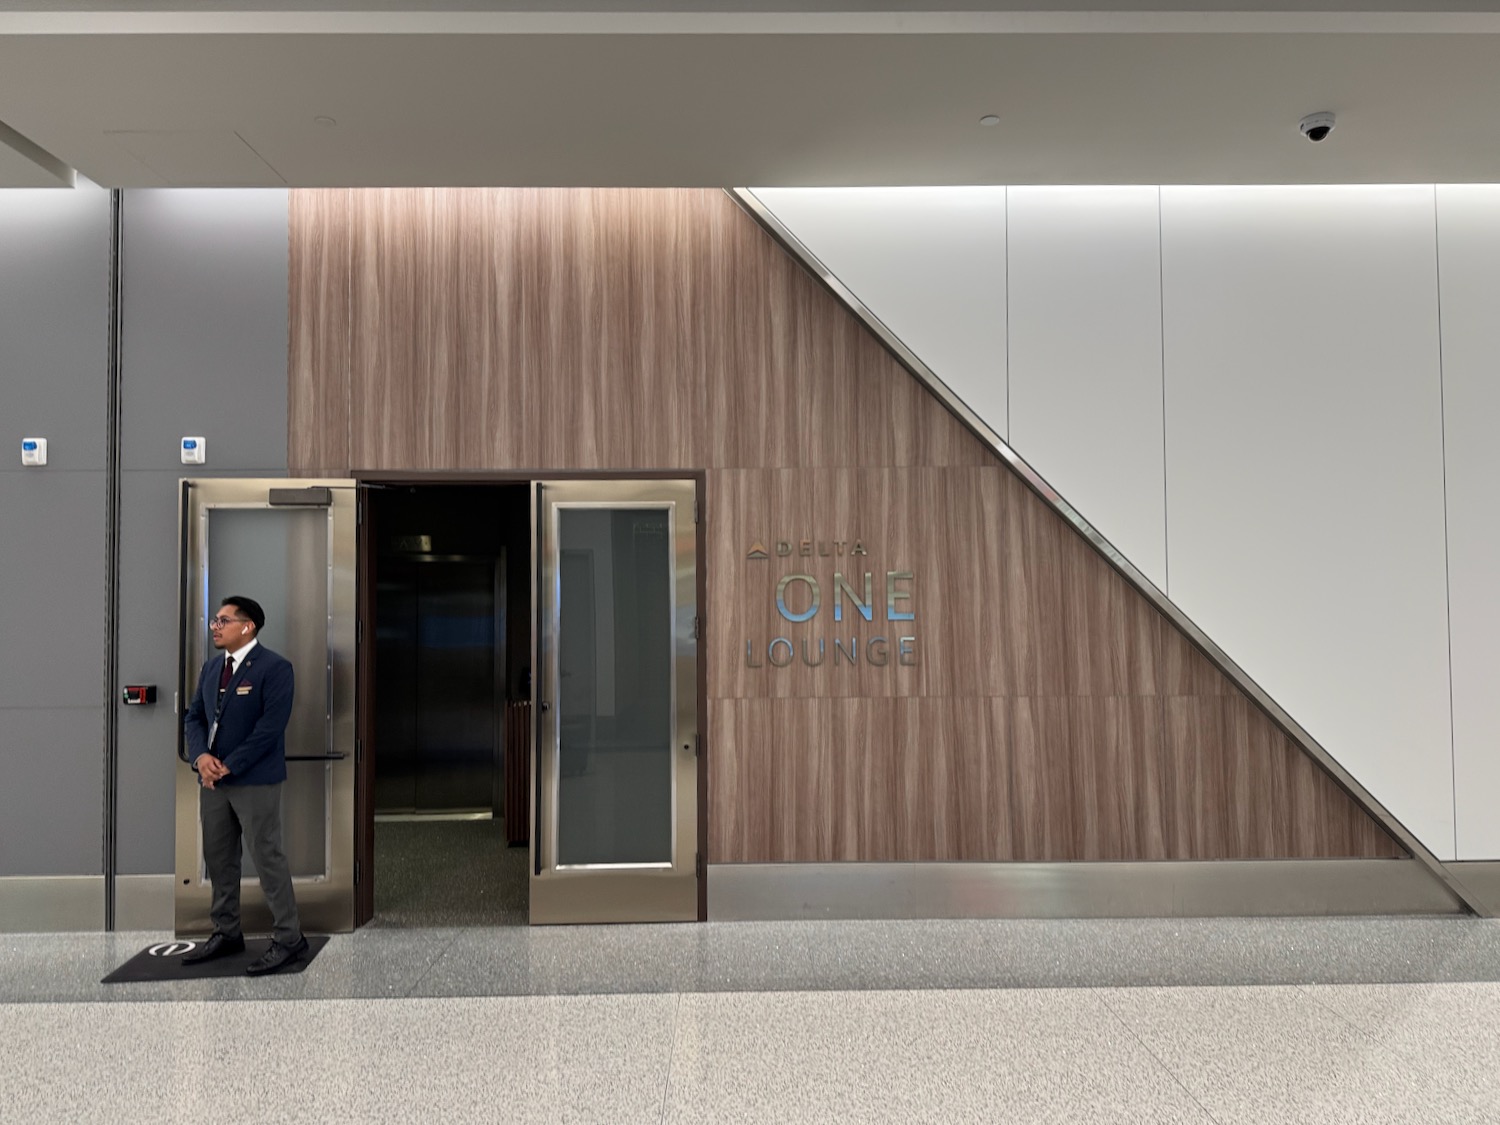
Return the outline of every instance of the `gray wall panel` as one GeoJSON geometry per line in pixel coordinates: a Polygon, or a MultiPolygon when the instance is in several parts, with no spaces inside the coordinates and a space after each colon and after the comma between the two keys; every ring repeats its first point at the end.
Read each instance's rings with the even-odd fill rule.
{"type": "MultiPolygon", "coordinates": [[[[0,537],[0,708],[102,706],[106,635],[106,475],[101,472],[54,472],[46,468],[0,474],[0,508],[8,532],[0,537]]],[[[98,814],[98,793],[88,795],[90,812],[98,814]]],[[[37,808],[37,816],[56,816],[59,809],[37,808]]],[[[2,774],[7,784],[13,776],[8,762],[2,774]]]]}
{"type": "Polygon", "coordinates": [[[184,476],[280,476],[286,473],[287,268],[287,192],[280,190],[150,190],[125,192],[124,310],[120,668],[121,681],[155,683],[161,694],[155,708],[120,708],[118,858],[120,874],[156,874],[173,871],[175,734],[172,700],[177,668],[177,481],[184,476]],[[177,440],[188,433],[208,439],[208,465],[194,468],[180,464],[177,440]]]}
{"type": "Polygon", "coordinates": [[[177,670],[177,579],[176,556],[178,471],[123,473],[121,504],[122,519],[120,625],[121,645],[119,668],[122,683],[155,683],[160,699],[156,706],[122,707],[119,719],[119,871],[123,874],[150,874],[172,870],[174,829],[173,814],[174,770],[182,767],[176,756],[176,720],[172,709],[177,670]]]}
{"type": "Polygon", "coordinates": [[[24,436],[46,437],[50,446],[48,471],[84,470],[102,471],[106,468],[108,308],[110,199],[107,191],[86,183],[73,190],[0,190],[0,471],[21,471],[19,443],[24,436]]]}
{"type": "Polygon", "coordinates": [[[125,396],[122,465],[127,470],[176,468],[180,463],[178,441],[184,435],[203,435],[207,440],[209,471],[245,469],[284,471],[286,461],[287,283],[288,256],[287,193],[283,190],[141,190],[125,193],[123,274],[125,396]]]}
{"type": "MultiPolygon", "coordinates": [[[[93,705],[70,708],[0,708],[0,761],[4,761],[4,784],[0,784],[0,875],[97,875],[102,873],[101,799],[103,783],[102,733],[104,721],[102,707],[95,701],[93,705]]],[[[86,686],[90,700],[98,701],[98,676],[89,676],[86,686]]]]}
{"type": "Polygon", "coordinates": [[[104,662],[106,645],[106,504],[110,195],[85,182],[74,190],[0,191],[0,510],[7,532],[0,540],[0,875],[97,875],[102,871],[104,662]],[[19,443],[23,436],[45,437],[49,444],[49,465],[43,468],[21,468],[19,443]]]}

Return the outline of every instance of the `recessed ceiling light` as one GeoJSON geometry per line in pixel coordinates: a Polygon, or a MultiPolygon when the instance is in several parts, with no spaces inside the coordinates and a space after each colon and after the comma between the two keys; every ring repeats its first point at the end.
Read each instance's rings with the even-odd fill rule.
{"type": "Polygon", "coordinates": [[[320,126],[327,127],[335,126],[337,123],[336,119],[330,116],[320,115],[313,118],[314,123],[320,126]]]}
{"type": "Polygon", "coordinates": [[[993,114],[988,114],[983,116],[979,119],[979,123],[983,126],[994,126],[1000,124],[1000,116],[993,114]]]}

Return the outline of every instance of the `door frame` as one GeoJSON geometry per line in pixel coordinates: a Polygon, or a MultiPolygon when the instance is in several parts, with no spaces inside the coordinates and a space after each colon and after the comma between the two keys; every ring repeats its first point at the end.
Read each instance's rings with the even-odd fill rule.
{"type": "MultiPolygon", "coordinates": [[[[697,881],[698,921],[707,919],[708,831],[709,824],[708,781],[711,741],[708,735],[707,683],[709,623],[707,613],[707,541],[706,472],[700,469],[584,470],[532,470],[426,471],[355,470],[351,475],[357,487],[357,698],[355,744],[355,927],[374,918],[374,767],[378,752],[374,709],[375,667],[375,573],[378,538],[373,506],[367,503],[367,493],[384,487],[531,485],[546,481],[692,480],[697,517],[695,539],[697,555],[696,590],[700,626],[695,683],[700,742],[697,773],[697,850],[702,862],[697,881]]],[[[536,578],[533,574],[531,630],[533,655],[537,644],[536,578]]],[[[528,528],[533,554],[539,549],[535,512],[528,528]]],[[[537,679],[533,662],[533,691],[537,679]]]]}

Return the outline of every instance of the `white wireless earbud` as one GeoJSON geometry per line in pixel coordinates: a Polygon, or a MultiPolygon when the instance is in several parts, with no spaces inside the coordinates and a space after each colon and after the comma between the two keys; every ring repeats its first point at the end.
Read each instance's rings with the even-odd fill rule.
{"type": "Polygon", "coordinates": [[[248,627],[242,627],[242,634],[248,632],[248,627]]]}

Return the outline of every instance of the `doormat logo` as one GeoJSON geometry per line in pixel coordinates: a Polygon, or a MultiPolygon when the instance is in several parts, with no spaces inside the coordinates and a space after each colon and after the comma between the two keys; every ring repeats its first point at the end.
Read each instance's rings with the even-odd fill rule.
{"type": "MultiPolygon", "coordinates": [[[[914,573],[905,569],[879,569],[871,566],[868,549],[861,539],[833,540],[775,540],[775,554],[779,559],[796,557],[803,572],[780,575],[773,594],[780,635],[768,639],[746,638],[744,646],[746,668],[785,668],[797,663],[810,667],[824,665],[912,666],[918,664],[917,641],[911,622],[915,622],[914,573]],[[828,571],[804,559],[829,559],[828,571]],[[825,594],[831,604],[825,613],[825,594]]],[[[766,562],[770,556],[763,540],[753,540],[746,558],[766,562]]]]}
{"type": "Polygon", "coordinates": [[[147,950],[153,957],[172,957],[187,954],[197,948],[197,942],[189,941],[160,943],[152,946],[147,950]]]}

